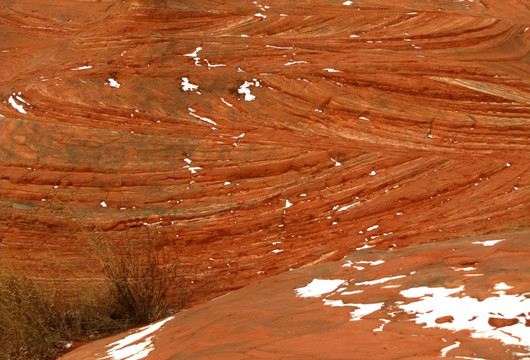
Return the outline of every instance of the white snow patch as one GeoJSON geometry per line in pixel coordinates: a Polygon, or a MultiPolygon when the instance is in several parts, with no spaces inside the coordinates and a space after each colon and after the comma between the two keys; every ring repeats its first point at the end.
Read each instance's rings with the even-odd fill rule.
{"type": "Polygon", "coordinates": [[[369,176],[373,176],[377,174],[375,173],[377,172],[373,171],[369,174],[369,176]]]}
{"type": "Polygon", "coordinates": [[[355,285],[360,286],[368,285],[372,285],[384,283],[389,281],[406,277],[406,275],[398,275],[400,276],[388,277],[370,281],[366,281],[357,283],[355,283],[355,285]]]}
{"type": "Polygon", "coordinates": [[[513,288],[514,287],[510,286],[503,282],[502,282],[495,284],[494,289],[495,290],[508,290],[513,288]]]}
{"type": "Polygon", "coordinates": [[[358,294],[364,292],[364,290],[353,290],[355,291],[342,292],[341,295],[351,295],[358,294]]]}
{"type": "Polygon", "coordinates": [[[286,250],[276,249],[269,252],[272,253],[280,253],[285,251],[286,250]]]}
{"type": "Polygon", "coordinates": [[[350,208],[360,204],[362,202],[357,202],[355,203],[350,205],[344,206],[338,209],[337,212],[345,211],[346,210],[350,208]]]}
{"type": "Polygon", "coordinates": [[[343,2],[343,5],[348,6],[352,5],[353,3],[353,2],[348,0],[348,1],[343,2]]]}
{"type": "Polygon", "coordinates": [[[214,121],[208,118],[204,117],[202,117],[194,113],[195,111],[194,109],[190,108],[187,109],[190,110],[189,114],[201,120],[214,125],[217,125],[214,121]]]}
{"type": "Polygon", "coordinates": [[[87,65],[89,66],[82,66],[75,68],[70,69],[73,71],[77,71],[82,70],[89,69],[93,67],[92,65],[87,65]]]}
{"type": "Polygon", "coordinates": [[[15,109],[19,112],[24,114],[28,114],[27,113],[23,107],[22,105],[16,103],[16,102],[13,97],[14,96],[10,96],[8,100],[8,101],[14,109],[15,109]]]}
{"type": "Polygon", "coordinates": [[[193,53],[185,54],[183,56],[193,57],[197,57],[198,52],[202,50],[202,47],[198,46],[200,47],[197,47],[193,53]]]}
{"type": "Polygon", "coordinates": [[[296,64],[305,64],[309,62],[306,61],[290,61],[286,63],[283,65],[288,66],[296,64]]]}
{"type": "Polygon", "coordinates": [[[364,246],[354,249],[357,250],[363,250],[375,247],[375,245],[371,245],[365,244],[364,246]]]}
{"type": "Polygon", "coordinates": [[[99,204],[103,207],[106,208],[107,206],[107,204],[103,201],[99,204]]]}
{"type": "Polygon", "coordinates": [[[228,102],[222,97],[220,98],[223,103],[230,107],[233,107],[233,105],[228,102]]]}
{"type": "Polygon", "coordinates": [[[383,327],[388,323],[390,322],[390,320],[384,319],[378,319],[384,322],[383,323],[379,328],[373,329],[373,332],[381,332],[383,331],[383,327]]]}
{"type": "Polygon", "coordinates": [[[353,304],[345,303],[341,300],[333,300],[323,299],[323,301],[324,305],[334,307],[345,307],[349,306],[354,307],[357,305],[353,304]]]}
{"type": "Polygon", "coordinates": [[[260,13],[257,13],[253,15],[256,17],[261,17],[265,19],[267,16],[260,13]]]}
{"type": "Polygon", "coordinates": [[[501,296],[506,294],[505,290],[508,290],[513,288],[514,287],[510,286],[503,282],[502,282],[495,284],[494,289],[495,291],[491,293],[499,295],[501,296]]]}
{"type": "Polygon", "coordinates": [[[476,270],[476,268],[474,267],[462,267],[464,268],[450,267],[455,271],[469,271],[476,270]]]}
{"type": "Polygon", "coordinates": [[[240,94],[244,94],[244,100],[247,101],[252,101],[256,99],[256,97],[255,96],[251,94],[249,87],[251,86],[260,87],[260,83],[258,80],[254,79],[251,82],[247,81],[243,82],[245,83],[239,87],[238,92],[240,94]]]}
{"type": "Polygon", "coordinates": [[[462,286],[453,289],[449,289],[441,287],[434,288],[424,287],[420,287],[407,289],[400,292],[400,294],[408,298],[419,298],[427,296],[427,295],[435,297],[444,297],[460,292],[464,290],[464,286],[462,286]]]}
{"type": "Polygon", "coordinates": [[[388,285],[381,287],[384,288],[397,288],[402,286],[398,284],[394,284],[396,285],[388,285]]]}
{"type": "Polygon", "coordinates": [[[381,309],[384,303],[375,303],[371,304],[350,304],[358,307],[358,309],[352,312],[350,312],[350,321],[356,321],[360,320],[365,316],[370,314],[376,311],[381,309]]]}
{"type": "Polygon", "coordinates": [[[383,264],[386,261],[382,260],[371,261],[365,260],[361,260],[363,261],[357,261],[356,264],[369,264],[371,266],[375,266],[383,264]]]}
{"type": "Polygon", "coordinates": [[[361,116],[360,115],[359,119],[367,121],[370,121],[367,117],[361,116]]]}
{"type": "Polygon", "coordinates": [[[19,92],[18,95],[15,95],[15,98],[20,101],[26,104],[27,105],[31,105],[19,95],[21,95],[21,92],[19,92]]]}
{"type": "Polygon", "coordinates": [[[187,167],[189,171],[193,174],[197,173],[197,170],[202,170],[202,168],[200,167],[187,167]]]}
{"type": "Polygon", "coordinates": [[[284,207],[284,209],[286,209],[292,206],[293,204],[288,200],[287,199],[284,207]]]}
{"type": "Polygon", "coordinates": [[[208,60],[206,59],[203,60],[207,63],[208,68],[222,67],[226,67],[226,64],[210,64],[208,60]]]}
{"type": "Polygon", "coordinates": [[[407,312],[416,315],[416,322],[430,328],[436,327],[456,331],[469,330],[473,338],[490,338],[499,340],[507,345],[518,345],[523,346],[530,351],[530,333],[525,325],[526,315],[530,306],[530,299],[522,295],[501,295],[480,300],[468,296],[460,297],[450,297],[449,295],[464,291],[464,286],[454,289],[421,287],[404,290],[399,293],[406,297],[421,297],[416,301],[408,304],[398,305],[407,312]],[[516,318],[520,321],[514,325],[498,328],[492,327],[488,322],[490,317],[511,319],[516,318]],[[439,324],[435,322],[437,318],[452,315],[454,319],[452,322],[439,324]]]}
{"type": "Polygon", "coordinates": [[[189,82],[189,80],[187,77],[183,77],[181,83],[183,92],[184,91],[193,91],[198,89],[199,88],[198,85],[195,85],[189,82]]]}
{"type": "Polygon", "coordinates": [[[109,86],[116,88],[120,88],[121,84],[120,84],[115,80],[111,78],[107,79],[108,83],[109,81],[109,86]]]}
{"type": "MultiPolygon", "coordinates": [[[[187,168],[191,173],[192,174],[196,174],[197,172],[197,170],[202,170],[202,168],[200,167],[191,167],[190,165],[192,161],[188,158],[185,158],[184,161],[189,165],[184,166],[184,168],[187,168]]],[[[193,181],[189,183],[191,184],[190,185],[195,182],[193,181]]]]}
{"type": "Polygon", "coordinates": [[[376,229],[379,228],[379,225],[375,225],[371,227],[369,227],[366,231],[368,232],[376,229]]]}
{"type": "Polygon", "coordinates": [[[494,240],[480,241],[474,242],[471,244],[476,244],[486,246],[484,247],[493,246],[498,243],[505,240],[506,239],[501,239],[499,240],[494,240]]]}
{"type": "Polygon", "coordinates": [[[285,49],[285,50],[289,49],[293,49],[293,47],[286,47],[276,46],[270,45],[266,45],[267,48],[281,49],[285,49]]]}
{"type": "Polygon", "coordinates": [[[154,348],[152,345],[152,337],[150,337],[145,340],[141,342],[134,344],[128,346],[122,349],[112,349],[107,352],[109,356],[102,359],[106,359],[110,358],[114,360],[123,360],[121,359],[134,360],[141,359],[147,356],[154,348]]]}
{"type": "Polygon", "coordinates": [[[455,344],[447,346],[448,347],[443,348],[440,350],[440,354],[442,357],[446,357],[448,352],[452,350],[453,349],[458,348],[460,346],[460,342],[456,341],[455,344]]]}
{"type": "Polygon", "coordinates": [[[327,71],[328,72],[337,73],[341,71],[339,70],[338,70],[330,68],[324,68],[323,70],[327,71]]]}
{"type": "Polygon", "coordinates": [[[139,331],[108,345],[111,349],[107,350],[107,356],[99,358],[98,360],[108,359],[117,360],[138,360],[147,356],[154,348],[152,341],[154,336],[146,337],[149,335],[160,329],[165,323],[174,318],[173,316],[139,329],[139,331]],[[147,339],[139,343],[137,342],[145,337],[147,339]]]}
{"type": "Polygon", "coordinates": [[[335,164],[335,166],[340,166],[343,164],[339,162],[332,158],[331,159],[335,164]]]}
{"type": "Polygon", "coordinates": [[[340,286],[346,282],[343,280],[335,280],[317,279],[313,279],[311,283],[310,283],[304,287],[298,288],[294,290],[297,296],[302,297],[319,297],[323,295],[331,292],[335,290],[340,286]]]}

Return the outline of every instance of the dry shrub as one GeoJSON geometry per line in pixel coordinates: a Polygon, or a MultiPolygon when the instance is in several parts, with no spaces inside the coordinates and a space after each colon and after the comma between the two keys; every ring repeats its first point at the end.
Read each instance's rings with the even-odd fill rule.
{"type": "Polygon", "coordinates": [[[47,202],[47,208],[51,213],[72,225],[79,237],[88,244],[92,254],[100,265],[100,269],[91,269],[97,274],[103,273],[113,309],[113,317],[128,323],[139,324],[155,321],[173,312],[180,310],[190,299],[192,294],[186,280],[189,276],[185,271],[178,258],[170,262],[164,250],[163,242],[158,238],[156,230],[150,230],[146,227],[141,231],[132,232],[128,231],[122,232],[122,238],[117,237],[113,240],[93,221],[89,220],[85,212],[76,209],[76,203],[69,199],[68,203],[57,196],[50,196],[47,202]]]}
{"type": "Polygon", "coordinates": [[[0,341],[0,359],[55,359],[72,340],[88,341],[109,334],[124,330],[124,323],[110,317],[113,310],[102,293],[90,292],[81,294],[75,299],[67,300],[59,290],[29,277],[23,273],[11,269],[2,271],[0,275],[0,341]]]}
{"type": "Polygon", "coordinates": [[[107,281],[114,312],[113,316],[118,319],[122,319],[127,322],[137,324],[152,322],[181,309],[191,297],[191,292],[187,284],[186,277],[179,262],[168,263],[163,249],[158,249],[146,229],[145,238],[133,241],[129,237],[123,246],[107,241],[105,237],[96,236],[92,238],[91,244],[100,263],[107,281]]]}
{"type": "Polygon", "coordinates": [[[59,340],[60,336],[56,330],[57,320],[55,315],[53,294],[46,291],[24,276],[15,273],[4,271],[0,280],[0,348],[1,346],[0,359],[50,359],[55,357],[56,349],[49,345],[59,340]]]}
{"type": "Polygon", "coordinates": [[[75,212],[58,200],[51,200],[51,206],[54,214],[70,221],[81,233],[102,268],[93,270],[103,274],[103,281],[76,287],[76,292],[68,295],[62,287],[30,278],[27,272],[11,270],[4,270],[0,275],[0,360],[9,359],[37,359],[44,360],[56,358],[64,347],[72,340],[87,341],[110,335],[135,326],[158,320],[181,309],[190,300],[192,293],[187,285],[189,276],[178,261],[168,263],[163,248],[159,242],[153,240],[149,230],[133,239],[128,235],[124,241],[113,241],[95,226],[88,226],[76,216],[75,212]]]}

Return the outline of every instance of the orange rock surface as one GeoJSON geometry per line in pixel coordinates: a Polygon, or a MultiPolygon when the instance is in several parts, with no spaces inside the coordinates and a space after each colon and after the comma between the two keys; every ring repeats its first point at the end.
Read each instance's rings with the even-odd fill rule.
{"type": "Polygon", "coordinates": [[[530,11],[526,0],[434,0],[282,1],[151,0],[119,1],[11,0],[0,3],[0,261],[6,265],[23,266],[52,281],[78,281],[94,276],[86,239],[80,234],[79,225],[54,211],[51,200],[58,199],[86,226],[96,225],[113,241],[145,234],[146,229],[163,242],[166,253],[193,269],[193,285],[214,278],[216,290],[200,296],[199,302],[300,266],[340,259],[367,245],[382,250],[517,229],[530,224],[530,11]]]}
{"type": "Polygon", "coordinates": [[[406,359],[527,359],[530,354],[530,294],[527,286],[530,282],[529,241],[530,232],[515,234],[499,234],[482,238],[463,239],[418,245],[392,251],[368,249],[356,252],[340,261],[304,267],[272,277],[181,313],[155,324],[85,346],[64,356],[64,360],[87,359],[127,359],[126,354],[142,354],[141,359],[406,359]],[[318,281],[325,285],[310,292],[308,287],[318,281]],[[451,319],[439,325],[436,319],[451,319]],[[327,290],[323,288],[334,282],[327,290]]]}

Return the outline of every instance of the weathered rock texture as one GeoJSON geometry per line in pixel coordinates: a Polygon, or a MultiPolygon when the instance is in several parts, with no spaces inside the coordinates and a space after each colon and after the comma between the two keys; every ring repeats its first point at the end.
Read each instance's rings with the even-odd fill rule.
{"type": "Polygon", "coordinates": [[[340,261],[304,267],[272,277],[166,319],[159,329],[152,326],[93,343],[64,356],[64,360],[85,359],[125,359],[126,354],[143,353],[138,359],[375,359],[527,359],[530,354],[530,294],[527,286],[530,281],[530,270],[528,241],[530,232],[515,234],[499,234],[482,238],[464,239],[417,245],[391,251],[369,249],[356,252],[340,261]],[[314,284],[316,279],[326,284],[336,283],[322,292],[307,294],[307,284],[314,284]]]}
{"type": "Polygon", "coordinates": [[[256,1],[27,1],[2,1],[0,12],[0,262],[30,267],[46,278],[93,277],[86,242],[76,222],[53,209],[57,201],[74,212],[76,218],[87,226],[95,224],[113,240],[145,233],[145,228],[164,242],[166,252],[194,268],[199,279],[215,278],[217,295],[265,277],[310,263],[339,259],[365,245],[386,249],[526,226],[530,219],[530,105],[530,12],[526,1],[350,1],[256,1]]]}

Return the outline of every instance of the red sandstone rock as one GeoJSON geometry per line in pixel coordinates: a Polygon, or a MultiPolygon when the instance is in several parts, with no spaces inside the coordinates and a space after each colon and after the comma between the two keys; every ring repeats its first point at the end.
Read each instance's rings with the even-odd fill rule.
{"type": "Polygon", "coordinates": [[[436,323],[438,324],[449,323],[453,321],[454,321],[454,317],[450,315],[442,317],[441,317],[435,320],[436,323]]]}
{"type": "MultiPolygon", "coordinates": [[[[334,0],[292,2],[277,0],[256,4],[250,1],[112,1],[16,0],[0,4],[0,124],[0,262],[31,269],[49,281],[91,277],[97,265],[77,224],[53,206],[58,198],[87,227],[97,226],[112,241],[144,236],[147,229],[160,240],[166,252],[194,270],[200,279],[215,279],[219,287],[195,300],[201,302],[256,281],[296,267],[339,259],[364,246],[387,249],[522,228],[530,223],[530,121],[529,12],[525,1],[413,1],[359,0],[347,5],[334,0]],[[199,88],[186,92],[185,80],[199,88]]],[[[453,265],[464,269],[469,259],[453,265]]]]}
{"type": "Polygon", "coordinates": [[[499,328],[507,326],[511,326],[519,323],[519,320],[516,318],[512,318],[508,319],[504,318],[490,317],[488,320],[488,324],[494,327],[499,328]]]}
{"type": "Polygon", "coordinates": [[[3,235],[1,261],[30,267],[53,280],[56,258],[69,268],[86,263],[86,243],[71,222],[51,213],[45,200],[57,195],[88,224],[95,223],[117,241],[127,229],[138,237],[147,226],[159,234],[172,252],[207,276],[225,273],[219,293],[248,284],[258,270],[269,276],[307,263],[341,258],[367,243],[383,249],[509,229],[529,223],[529,69],[525,58],[529,51],[528,11],[523,2],[433,2],[422,4],[406,0],[392,5],[376,0],[356,1],[348,6],[339,1],[296,3],[274,1],[267,6],[238,1],[221,4],[213,1],[70,2],[52,0],[40,2],[16,1],[2,5],[0,89],[0,197],[0,231],[3,235]],[[247,86],[255,100],[247,102],[239,87],[253,79],[260,83],[247,86]],[[183,91],[183,78],[200,87],[195,91],[183,91]],[[238,261],[237,277],[225,264],[238,261]],[[283,253],[271,253],[279,242],[283,253]],[[378,223],[378,230],[365,230],[378,223]]]}
{"type": "MultiPolygon", "coordinates": [[[[370,249],[359,251],[339,261],[305,267],[274,276],[178,314],[168,320],[159,328],[143,328],[84,346],[64,356],[65,360],[103,358],[131,335],[144,331],[144,336],[137,335],[136,343],[144,343],[143,348],[147,349],[144,359],[209,359],[279,358],[294,359],[308,358],[327,359],[429,359],[440,358],[525,359],[530,353],[530,334],[517,318],[530,318],[529,301],[523,294],[530,279],[528,239],[530,232],[437,242],[388,251],[370,249]],[[472,260],[476,263],[475,269],[462,270],[456,265],[472,260]],[[512,286],[511,295],[499,294],[497,288],[512,286]],[[485,241],[505,239],[491,246],[484,246],[485,241]],[[320,288],[310,286],[320,282],[320,288]]],[[[125,353],[134,349],[124,345],[120,349],[125,353]]]]}

